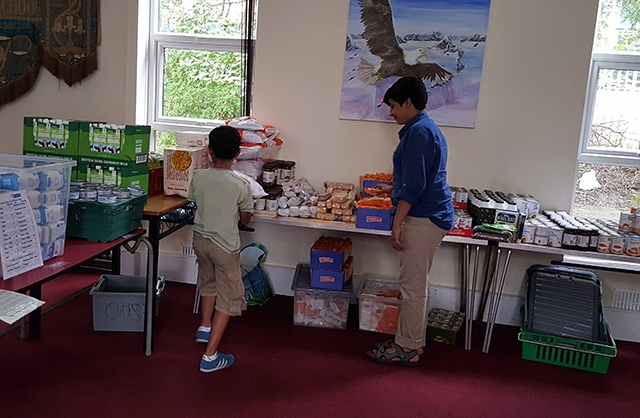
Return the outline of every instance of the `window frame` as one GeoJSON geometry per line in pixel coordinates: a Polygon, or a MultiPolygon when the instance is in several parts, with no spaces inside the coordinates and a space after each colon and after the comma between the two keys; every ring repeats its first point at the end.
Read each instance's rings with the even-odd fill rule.
{"type": "MultiPolygon", "coordinates": [[[[223,37],[201,34],[167,33],[157,31],[159,15],[160,0],[150,0],[149,4],[148,23],[147,67],[146,69],[148,86],[146,90],[146,114],[147,124],[151,126],[152,134],[152,148],[155,148],[155,131],[176,132],[188,132],[207,133],[214,127],[224,124],[222,120],[173,117],[162,115],[163,105],[164,52],[165,48],[193,51],[212,51],[242,53],[252,54],[252,51],[246,51],[247,44],[253,48],[255,44],[255,39],[246,40],[242,38],[223,37]]],[[[248,101],[251,101],[251,86],[249,85],[246,92],[248,101]]],[[[246,74],[246,79],[251,80],[253,74],[246,74]]],[[[247,71],[252,72],[254,68],[250,67],[247,71]]],[[[246,59],[253,59],[252,55],[246,59]]],[[[247,113],[246,109],[242,112],[247,113]]]]}
{"type": "Polygon", "coordinates": [[[597,91],[598,79],[600,70],[625,70],[640,71],[640,55],[617,53],[592,53],[591,61],[585,105],[578,157],[578,163],[589,163],[611,165],[618,165],[640,167],[640,152],[634,154],[630,152],[612,150],[598,150],[588,149],[589,141],[597,91]]]}

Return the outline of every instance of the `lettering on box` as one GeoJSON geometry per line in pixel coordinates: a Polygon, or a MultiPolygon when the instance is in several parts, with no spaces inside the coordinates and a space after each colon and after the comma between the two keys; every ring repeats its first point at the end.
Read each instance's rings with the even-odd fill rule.
{"type": "Polygon", "coordinates": [[[166,173],[166,177],[168,180],[189,181],[189,174],[191,174],[187,171],[183,171],[177,170],[170,164],[169,164],[165,167],[166,173]]]}
{"type": "Polygon", "coordinates": [[[124,320],[134,322],[138,322],[142,320],[144,316],[144,303],[111,302],[105,308],[104,315],[106,319],[114,321],[119,320],[124,320]]]}
{"type": "Polygon", "coordinates": [[[330,276],[320,276],[320,282],[325,283],[331,283],[335,282],[335,281],[334,277],[330,276]]]}
{"type": "Polygon", "coordinates": [[[323,264],[326,263],[333,263],[334,261],[335,260],[331,257],[319,257],[319,263],[323,264]]]}
{"type": "Polygon", "coordinates": [[[382,217],[376,216],[366,216],[366,222],[369,223],[381,223],[382,221],[382,217]]]}

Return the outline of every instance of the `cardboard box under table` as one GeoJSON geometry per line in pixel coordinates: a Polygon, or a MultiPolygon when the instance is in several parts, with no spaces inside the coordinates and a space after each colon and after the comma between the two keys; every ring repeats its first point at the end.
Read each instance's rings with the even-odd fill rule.
{"type": "Polygon", "coordinates": [[[141,195],[119,202],[111,204],[92,201],[73,201],[69,203],[69,219],[67,225],[67,236],[87,239],[91,241],[98,241],[107,242],[119,237],[131,231],[141,227],[144,208],[147,201],[147,195],[141,195]]]}
{"type": "Polygon", "coordinates": [[[93,313],[94,331],[119,331],[140,332],[144,331],[146,284],[146,277],[142,276],[102,275],[92,287],[90,291],[93,301],[93,313]]]}
{"type": "Polygon", "coordinates": [[[313,289],[311,286],[311,270],[309,265],[305,264],[297,264],[292,286],[294,293],[294,308],[293,321],[294,325],[298,325],[323,328],[342,329],[346,329],[347,318],[350,299],[352,292],[352,280],[347,280],[341,290],[325,290],[313,289]]]}
{"type": "Polygon", "coordinates": [[[457,335],[464,320],[464,314],[460,312],[447,310],[438,308],[433,308],[428,317],[427,335],[426,333],[427,341],[434,341],[454,345],[456,344],[457,335]]]}

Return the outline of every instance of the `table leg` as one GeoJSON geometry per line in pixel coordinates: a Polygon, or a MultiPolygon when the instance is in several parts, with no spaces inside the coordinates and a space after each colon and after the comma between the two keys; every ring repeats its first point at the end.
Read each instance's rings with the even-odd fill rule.
{"type": "Polygon", "coordinates": [[[485,310],[494,271],[495,267],[495,253],[498,247],[489,243],[485,257],[481,295],[479,305],[478,314],[476,321],[480,324],[483,320],[485,310]]]}
{"type": "MultiPolygon", "coordinates": [[[[160,232],[160,216],[153,216],[149,218],[148,240],[151,247],[147,249],[152,252],[152,258],[153,262],[151,265],[151,272],[154,283],[154,287],[158,279],[159,250],[160,232]]],[[[153,295],[152,304],[146,306],[152,307],[152,312],[157,313],[158,309],[157,302],[156,293],[154,290],[153,295]]]]}
{"type": "Polygon", "coordinates": [[[467,302],[465,316],[466,331],[465,342],[465,350],[471,350],[472,330],[474,309],[475,307],[475,291],[477,282],[478,266],[480,246],[475,246],[475,255],[473,263],[473,273],[471,285],[467,287],[467,302]]]}
{"type": "MultiPolygon", "coordinates": [[[[42,312],[41,307],[39,307],[33,311],[29,315],[29,338],[32,339],[39,338],[41,334],[41,318],[42,312]]],[[[42,299],[42,292],[41,285],[33,286],[29,291],[29,295],[37,299],[42,299]]]]}
{"type": "Polygon", "coordinates": [[[111,258],[112,262],[111,269],[111,273],[115,275],[120,275],[121,269],[121,249],[119,245],[118,247],[113,249],[111,252],[112,253],[111,258]]]}
{"type": "Polygon", "coordinates": [[[462,248],[461,276],[461,283],[460,287],[462,290],[460,293],[460,311],[466,311],[467,303],[466,297],[468,292],[467,291],[469,284],[468,278],[469,272],[468,273],[469,261],[469,252],[470,250],[469,245],[463,245],[462,248]]]}
{"type": "Polygon", "coordinates": [[[145,237],[138,237],[133,245],[126,242],[121,245],[132,254],[136,252],[141,242],[145,244],[147,248],[147,268],[146,281],[145,304],[144,333],[144,350],[146,355],[149,356],[152,354],[153,336],[154,309],[153,309],[156,292],[157,282],[156,278],[152,273],[154,264],[155,266],[154,253],[150,240],[145,237]]]}
{"type": "Polygon", "coordinates": [[[502,267],[502,271],[500,274],[500,249],[498,249],[496,261],[495,278],[492,288],[490,308],[489,310],[483,350],[484,353],[488,353],[493,330],[495,323],[503,289],[509,264],[511,253],[512,250],[508,249],[504,264],[502,267]]]}
{"type": "Polygon", "coordinates": [[[160,224],[160,216],[151,216],[149,220],[148,239],[151,245],[150,251],[152,251],[154,260],[152,272],[153,277],[157,279],[158,271],[158,262],[159,246],[160,224]]]}

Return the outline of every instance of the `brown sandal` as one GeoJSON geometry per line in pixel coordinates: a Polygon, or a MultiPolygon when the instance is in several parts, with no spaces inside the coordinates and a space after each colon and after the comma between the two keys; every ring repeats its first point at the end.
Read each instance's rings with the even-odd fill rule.
{"type": "Polygon", "coordinates": [[[413,359],[420,356],[418,350],[405,351],[392,340],[389,340],[381,344],[374,344],[374,351],[367,351],[367,355],[370,359],[379,363],[396,365],[408,367],[413,367],[418,365],[418,361],[410,361],[413,359]],[[387,352],[391,348],[395,349],[395,352],[387,352]]]}

